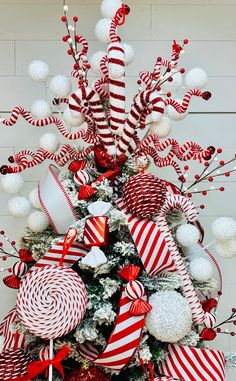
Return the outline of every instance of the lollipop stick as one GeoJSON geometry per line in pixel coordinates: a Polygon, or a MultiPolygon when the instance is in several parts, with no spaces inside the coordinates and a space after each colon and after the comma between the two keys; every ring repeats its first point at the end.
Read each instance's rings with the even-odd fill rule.
{"type": "MultiPolygon", "coordinates": [[[[49,352],[50,360],[52,360],[54,356],[53,353],[53,339],[50,339],[50,350],[49,352]]],[[[53,378],[53,365],[50,365],[49,368],[49,381],[52,381],[53,380],[52,376],[53,378]]]]}

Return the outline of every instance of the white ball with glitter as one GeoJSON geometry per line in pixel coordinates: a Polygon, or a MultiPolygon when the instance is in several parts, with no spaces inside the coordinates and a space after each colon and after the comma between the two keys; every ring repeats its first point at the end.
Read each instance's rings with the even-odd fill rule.
{"type": "Polygon", "coordinates": [[[53,153],[57,151],[59,144],[59,140],[57,135],[52,133],[45,133],[40,137],[39,144],[40,148],[42,148],[47,151],[53,153]]]}
{"type": "Polygon", "coordinates": [[[38,187],[34,188],[30,191],[29,195],[29,199],[30,203],[34,208],[38,209],[42,209],[39,198],[38,192],[38,188],[36,188],[38,187]]]}
{"type": "Polygon", "coordinates": [[[200,68],[194,68],[192,69],[186,73],[185,79],[185,83],[188,89],[203,89],[206,85],[208,81],[207,73],[202,69],[200,68]]]}
{"type": "Polygon", "coordinates": [[[157,292],[150,296],[149,301],[153,309],[147,314],[145,322],[146,327],[151,335],[155,337],[157,340],[165,342],[174,343],[180,340],[185,336],[191,331],[192,319],[192,314],[191,309],[189,304],[184,297],[181,296],[178,292],[174,291],[161,291],[157,292]]]}
{"type": "Polygon", "coordinates": [[[103,0],[101,4],[101,12],[104,17],[112,19],[116,13],[118,9],[122,6],[122,2],[119,0],[103,0]]]}
{"type": "Polygon", "coordinates": [[[59,75],[55,76],[51,79],[49,87],[52,94],[55,98],[62,98],[66,97],[71,93],[72,89],[72,84],[70,78],[67,77],[62,75],[59,75]]]}
{"type": "Polygon", "coordinates": [[[200,233],[198,229],[198,228],[193,225],[189,224],[183,224],[177,229],[176,236],[177,240],[182,246],[186,247],[190,247],[196,244],[200,238],[200,233]]]}
{"type": "Polygon", "coordinates": [[[215,247],[216,250],[219,255],[223,258],[231,258],[235,256],[236,256],[236,241],[235,239],[231,239],[229,240],[221,241],[216,244],[215,247]]]}
{"type": "Polygon", "coordinates": [[[31,62],[28,67],[28,73],[30,77],[33,81],[39,82],[46,81],[49,75],[49,66],[44,62],[40,60],[35,60],[31,62]]]}
{"type": "Polygon", "coordinates": [[[33,118],[38,120],[41,119],[47,118],[51,115],[52,111],[50,105],[47,101],[43,100],[37,100],[39,101],[35,101],[31,107],[31,113],[33,118]]]}
{"type": "Polygon", "coordinates": [[[8,174],[1,176],[1,186],[4,191],[9,194],[16,194],[20,192],[24,184],[24,182],[23,178],[20,174],[16,173],[11,173],[13,174],[8,174]]]}
{"type": "Polygon", "coordinates": [[[131,45],[126,43],[123,43],[121,44],[124,50],[125,56],[125,63],[127,66],[131,64],[134,59],[134,49],[131,45]]]}
{"type": "Polygon", "coordinates": [[[217,240],[222,241],[231,239],[235,237],[236,235],[236,221],[229,217],[220,217],[213,222],[212,226],[212,230],[213,234],[217,240]]]}
{"type": "Polygon", "coordinates": [[[189,272],[193,279],[200,282],[205,282],[212,278],[213,272],[213,267],[210,261],[203,257],[198,257],[200,258],[194,258],[194,259],[190,261],[189,268],[189,272]]]}
{"type": "Polygon", "coordinates": [[[30,230],[36,233],[40,233],[44,231],[49,225],[49,221],[45,213],[41,211],[35,211],[29,215],[27,223],[30,230]]]}
{"type": "Polygon", "coordinates": [[[103,57],[107,55],[108,54],[104,51],[100,50],[100,51],[94,53],[90,59],[91,68],[95,74],[100,76],[103,75],[100,65],[100,63],[103,57]]]}
{"type": "MultiPolygon", "coordinates": [[[[166,108],[167,116],[168,114],[169,118],[175,121],[181,121],[181,120],[185,119],[188,114],[188,112],[182,113],[177,112],[171,105],[168,105],[166,108]]],[[[182,99],[175,99],[178,103],[182,104],[182,99]]]]}
{"type": "Polygon", "coordinates": [[[181,87],[183,80],[182,74],[178,72],[179,73],[173,74],[172,78],[173,78],[172,82],[167,81],[163,83],[163,84],[161,88],[164,92],[171,92],[172,94],[178,90],[181,87]]]}
{"type": "Polygon", "coordinates": [[[110,43],[110,33],[111,19],[109,18],[103,18],[98,21],[95,27],[95,35],[97,39],[101,42],[106,44],[110,43]]]}
{"type": "Polygon", "coordinates": [[[10,214],[15,217],[20,218],[25,217],[29,214],[30,208],[30,204],[27,198],[26,198],[22,196],[18,196],[13,198],[8,201],[8,209],[10,214]]]}
{"type": "Polygon", "coordinates": [[[170,119],[166,117],[163,117],[161,121],[159,123],[155,123],[153,121],[150,126],[150,135],[155,135],[160,138],[166,138],[170,133],[172,129],[170,122],[170,119]]]}
{"type": "Polygon", "coordinates": [[[73,113],[70,109],[69,106],[67,106],[64,111],[63,116],[64,119],[66,123],[67,123],[72,127],[78,127],[82,125],[84,123],[85,119],[85,115],[77,111],[73,111],[73,113]]]}

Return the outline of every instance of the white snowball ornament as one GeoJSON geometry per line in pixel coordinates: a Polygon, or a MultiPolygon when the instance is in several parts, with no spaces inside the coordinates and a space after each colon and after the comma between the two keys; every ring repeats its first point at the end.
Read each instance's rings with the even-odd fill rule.
{"type": "Polygon", "coordinates": [[[73,111],[73,113],[70,109],[69,106],[67,106],[64,111],[63,115],[65,122],[69,124],[72,127],[77,127],[81,126],[84,122],[85,120],[85,115],[77,111],[73,111]]]}
{"type": "Polygon", "coordinates": [[[95,34],[97,39],[101,42],[106,44],[110,43],[110,31],[111,19],[109,18],[103,18],[98,21],[95,27],[95,34]]]}
{"type": "Polygon", "coordinates": [[[212,277],[213,273],[213,267],[210,261],[205,258],[201,257],[191,260],[189,266],[189,272],[193,279],[194,279],[200,282],[205,282],[209,280],[212,277]]]}
{"type": "Polygon", "coordinates": [[[100,63],[102,58],[108,54],[104,51],[99,51],[95,53],[94,53],[90,59],[90,62],[89,60],[92,69],[95,74],[100,76],[103,75],[103,74],[100,67],[100,63]]]}
{"type": "Polygon", "coordinates": [[[131,64],[134,59],[134,50],[132,46],[126,43],[122,43],[121,45],[122,45],[124,50],[125,56],[125,63],[127,66],[131,64]]]}
{"type": "Polygon", "coordinates": [[[223,258],[231,258],[235,256],[236,256],[236,240],[234,239],[230,239],[232,240],[227,240],[218,242],[215,246],[217,253],[223,258]]]}
{"type": "Polygon", "coordinates": [[[32,189],[29,194],[29,199],[30,203],[34,208],[38,209],[42,209],[39,198],[38,192],[38,188],[37,187],[33,189],[32,189]]]}
{"type": "Polygon", "coordinates": [[[29,214],[30,208],[30,204],[27,198],[20,196],[18,196],[13,198],[8,201],[8,209],[11,215],[18,218],[25,217],[29,214]]]}
{"type": "Polygon", "coordinates": [[[181,87],[183,80],[182,74],[178,72],[172,76],[173,80],[172,82],[167,81],[163,83],[162,88],[163,91],[165,92],[169,92],[173,93],[175,92],[181,87]]]}
{"type": "Polygon", "coordinates": [[[1,176],[1,186],[4,191],[9,194],[16,194],[20,192],[24,184],[24,182],[23,178],[20,174],[16,173],[11,173],[13,174],[8,174],[1,176]]]}
{"type": "Polygon", "coordinates": [[[118,9],[122,6],[122,2],[119,0],[103,0],[101,4],[101,12],[104,17],[112,19],[116,13],[118,9]]]}
{"type": "Polygon", "coordinates": [[[58,148],[59,144],[59,140],[57,136],[58,135],[56,135],[52,133],[45,133],[40,137],[39,144],[40,148],[44,148],[43,149],[52,153],[56,152],[58,148]]]}
{"type": "Polygon", "coordinates": [[[161,121],[158,123],[154,123],[152,122],[150,126],[150,132],[151,136],[153,134],[159,137],[160,138],[166,138],[170,133],[172,129],[170,122],[170,119],[166,117],[163,117],[161,121]]]}
{"type": "Polygon", "coordinates": [[[40,82],[44,81],[48,78],[49,74],[49,66],[44,62],[39,60],[35,60],[31,62],[28,67],[28,73],[30,77],[33,81],[40,82]]]}
{"type": "MultiPolygon", "coordinates": [[[[188,114],[188,112],[182,113],[177,112],[171,105],[168,105],[166,108],[167,116],[168,114],[169,118],[175,121],[181,121],[181,120],[185,119],[188,114]]],[[[182,104],[182,99],[175,99],[178,103],[182,104]]]]}
{"type": "Polygon", "coordinates": [[[180,340],[190,332],[192,323],[192,315],[191,308],[186,299],[181,296],[178,292],[174,291],[162,291],[154,293],[149,299],[149,303],[152,305],[152,310],[147,314],[145,322],[146,327],[150,333],[152,335],[158,340],[165,342],[174,343],[180,340]]]}
{"type": "Polygon", "coordinates": [[[27,223],[30,230],[36,233],[40,233],[44,231],[49,225],[49,221],[47,217],[44,212],[39,211],[35,211],[29,215],[27,223]]]}
{"type": "Polygon", "coordinates": [[[62,98],[66,97],[71,93],[72,89],[72,84],[70,78],[67,77],[62,75],[59,75],[55,76],[51,79],[49,87],[52,94],[55,98],[62,98]]]}
{"type": "Polygon", "coordinates": [[[0,338],[0,353],[2,353],[4,344],[4,340],[5,340],[3,335],[1,335],[0,338]]]}
{"type": "Polygon", "coordinates": [[[176,237],[178,241],[182,246],[186,247],[190,247],[196,244],[200,238],[200,233],[198,229],[198,228],[193,225],[189,224],[184,224],[178,227],[176,234],[176,237]]]}
{"type": "Polygon", "coordinates": [[[212,227],[212,231],[217,240],[222,241],[231,239],[235,237],[236,235],[236,223],[232,218],[228,217],[220,217],[213,222],[212,227]]]}
{"type": "Polygon", "coordinates": [[[206,85],[208,81],[207,73],[202,69],[200,68],[194,68],[192,69],[186,73],[185,79],[185,83],[188,89],[203,89],[206,85]]]}
{"type": "Polygon", "coordinates": [[[31,113],[34,119],[42,119],[46,118],[50,116],[52,112],[50,105],[47,101],[43,100],[37,100],[39,101],[35,101],[31,107],[31,113]]]}

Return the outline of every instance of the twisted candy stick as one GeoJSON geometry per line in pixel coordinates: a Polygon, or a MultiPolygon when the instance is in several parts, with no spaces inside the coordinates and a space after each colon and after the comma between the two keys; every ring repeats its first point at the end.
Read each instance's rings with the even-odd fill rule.
{"type": "Polygon", "coordinates": [[[182,104],[179,103],[173,99],[169,98],[165,100],[165,106],[171,105],[171,106],[175,108],[175,110],[179,113],[185,113],[187,110],[192,96],[197,96],[201,97],[205,100],[209,100],[211,97],[211,93],[207,91],[203,92],[199,91],[201,90],[194,89],[193,90],[189,90],[184,96],[182,103],[182,104]]]}
{"type": "Polygon", "coordinates": [[[108,58],[106,54],[101,60],[100,65],[101,70],[105,77],[108,77],[109,73],[107,66],[108,58]]]}
{"type": "Polygon", "coordinates": [[[108,62],[109,82],[110,104],[110,122],[111,130],[116,134],[120,134],[123,130],[125,122],[126,117],[125,112],[125,103],[126,99],[125,94],[125,56],[124,49],[117,34],[117,25],[119,25],[120,20],[126,16],[130,11],[128,7],[123,5],[123,6],[119,8],[111,23],[110,31],[110,35],[111,43],[108,50],[108,62]]]}
{"type": "Polygon", "coordinates": [[[114,139],[110,131],[99,95],[92,89],[88,87],[82,87],[74,92],[71,96],[69,101],[69,105],[70,109],[79,112],[81,111],[81,101],[87,101],[95,123],[98,129],[99,134],[102,141],[109,155],[115,155],[115,146],[114,139]]]}
{"type": "Polygon", "coordinates": [[[165,233],[165,238],[170,250],[176,266],[178,272],[183,282],[182,285],[182,292],[185,297],[189,303],[191,307],[193,320],[195,324],[200,324],[204,322],[205,318],[205,313],[199,300],[190,278],[184,262],[179,252],[175,242],[169,229],[168,224],[166,218],[166,213],[174,208],[181,210],[185,215],[189,222],[193,222],[197,220],[197,211],[193,203],[188,199],[180,195],[176,195],[168,193],[163,207],[159,216],[155,217],[155,220],[161,232],[165,233]]]}
{"type": "Polygon", "coordinates": [[[104,89],[103,85],[105,85],[109,83],[109,78],[107,77],[103,77],[105,78],[101,78],[97,79],[94,85],[94,90],[98,93],[101,98],[109,98],[109,91],[108,91],[105,89],[104,89]]]}

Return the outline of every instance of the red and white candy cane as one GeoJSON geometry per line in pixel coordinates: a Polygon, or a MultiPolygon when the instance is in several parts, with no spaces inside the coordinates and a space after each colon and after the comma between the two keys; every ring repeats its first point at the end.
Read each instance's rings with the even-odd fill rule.
{"type": "Polygon", "coordinates": [[[103,77],[105,78],[101,78],[97,79],[94,85],[94,88],[97,93],[98,93],[101,98],[109,98],[109,92],[105,87],[109,82],[109,78],[107,77],[103,77]]]}
{"type": "Polygon", "coordinates": [[[140,72],[139,75],[140,80],[145,84],[147,88],[150,88],[151,87],[153,78],[152,73],[146,70],[144,70],[140,72]]]}
{"type": "Polygon", "coordinates": [[[186,266],[178,249],[170,231],[168,225],[166,218],[166,213],[174,208],[181,210],[185,215],[189,222],[193,222],[197,220],[197,216],[198,214],[195,205],[188,199],[181,195],[171,194],[167,193],[167,196],[164,204],[162,208],[161,213],[158,217],[155,217],[156,222],[160,230],[165,235],[165,239],[168,245],[174,260],[177,271],[180,275],[183,282],[181,287],[183,295],[189,303],[192,311],[192,315],[194,323],[198,325],[203,323],[205,319],[205,313],[200,302],[187,270],[186,266]]]}
{"type": "Polygon", "coordinates": [[[103,142],[104,146],[108,153],[113,156],[115,153],[115,145],[113,136],[109,128],[103,108],[103,106],[99,96],[94,90],[88,87],[82,87],[74,92],[71,96],[69,102],[69,106],[71,110],[80,112],[82,102],[88,102],[89,108],[93,116],[93,119],[96,125],[102,142],[103,142]]]}
{"type": "Polygon", "coordinates": [[[107,55],[106,55],[101,59],[100,63],[100,67],[102,72],[105,77],[108,76],[109,73],[107,65],[108,59],[107,55]]]}
{"type": "Polygon", "coordinates": [[[201,90],[194,89],[193,90],[189,90],[184,96],[182,103],[182,104],[179,103],[173,99],[169,98],[165,100],[165,106],[171,105],[171,106],[175,108],[175,110],[179,113],[185,113],[187,110],[192,96],[196,96],[201,97],[205,100],[209,100],[211,97],[211,93],[207,91],[203,92],[199,91],[201,90]]]}
{"type": "Polygon", "coordinates": [[[142,114],[146,107],[150,104],[152,105],[152,112],[154,117],[156,112],[157,115],[164,113],[164,104],[162,98],[156,93],[151,90],[145,90],[137,95],[131,108],[131,110],[125,123],[125,126],[118,145],[117,150],[117,154],[118,156],[126,152],[130,144],[130,142],[134,135],[136,127],[142,114]]]}

